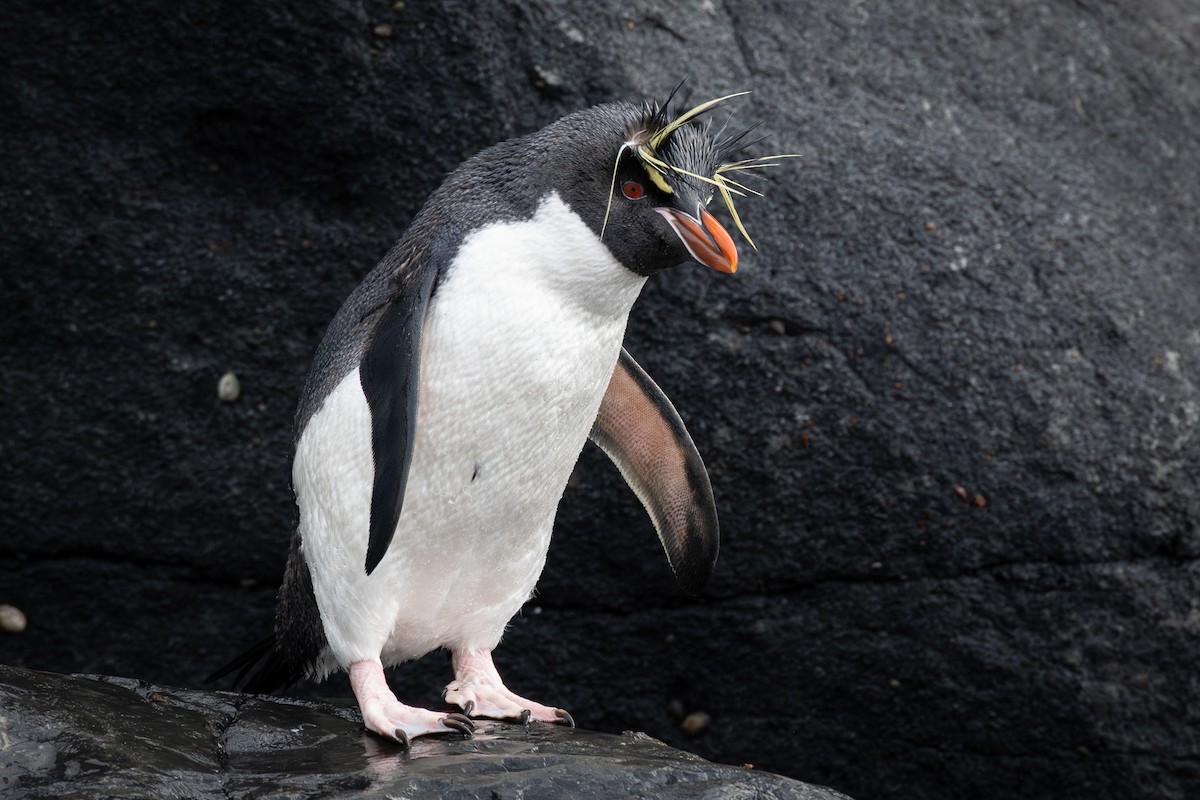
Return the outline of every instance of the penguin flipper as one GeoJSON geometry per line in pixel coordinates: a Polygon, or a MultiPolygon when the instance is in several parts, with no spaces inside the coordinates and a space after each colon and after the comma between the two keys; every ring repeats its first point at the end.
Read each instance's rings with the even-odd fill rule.
{"type": "Polygon", "coordinates": [[[391,299],[383,310],[375,330],[373,339],[360,364],[360,382],[371,412],[372,444],[375,471],[370,512],[370,530],[364,570],[370,575],[387,552],[399,520],[414,447],[419,387],[421,336],[426,312],[437,274],[436,269],[424,269],[411,275],[409,285],[391,299]]]}
{"type": "Polygon", "coordinates": [[[611,458],[650,515],[679,584],[687,593],[698,594],[705,586],[715,565],[719,544],[719,530],[713,494],[705,466],[678,413],[664,393],[623,348],[589,437],[611,458]]]}

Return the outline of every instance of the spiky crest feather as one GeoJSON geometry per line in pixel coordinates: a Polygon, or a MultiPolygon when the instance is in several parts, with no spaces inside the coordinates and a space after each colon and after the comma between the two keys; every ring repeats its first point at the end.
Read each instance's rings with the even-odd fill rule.
{"type": "Polygon", "coordinates": [[[731,173],[748,172],[778,166],[773,162],[780,159],[798,157],[798,154],[781,154],[731,161],[724,160],[767,137],[761,137],[747,142],[746,137],[758,128],[759,124],[715,142],[711,146],[718,159],[711,175],[704,175],[675,163],[669,153],[673,136],[687,125],[731,99],[749,94],[749,92],[737,92],[703,102],[672,118],[670,104],[681,87],[682,81],[670,94],[664,103],[647,102],[644,115],[645,123],[638,130],[630,132],[629,137],[619,149],[615,158],[609,195],[601,237],[606,227],[614,194],[621,156],[628,151],[634,154],[653,183],[666,194],[674,194],[668,175],[689,183],[696,181],[714,188],[721,198],[738,230],[751,247],[757,249],[744,226],[734,204],[734,196],[743,197],[747,194],[762,196],[760,192],[731,177],[731,173]]]}

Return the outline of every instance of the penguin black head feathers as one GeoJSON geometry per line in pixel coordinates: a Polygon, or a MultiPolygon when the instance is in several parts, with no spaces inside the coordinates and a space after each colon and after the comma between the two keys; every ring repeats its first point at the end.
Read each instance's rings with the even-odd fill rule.
{"type": "Polygon", "coordinates": [[[598,233],[622,263],[637,274],[647,275],[692,259],[722,272],[736,272],[738,255],[732,238],[705,208],[719,194],[741,235],[753,246],[734,205],[734,197],[760,193],[733,178],[738,173],[770,167],[782,155],[736,160],[732,156],[753,142],[745,141],[754,128],[729,136],[699,123],[698,118],[730,99],[747,93],[738,93],[707,101],[676,115],[670,102],[636,104],[618,103],[599,106],[568,116],[544,131],[554,137],[560,135],[563,152],[551,162],[568,163],[570,189],[565,200],[596,229],[595,160],[584,153],[589,149],[599,150],[601,163],[607,160],[608,176],[598,233]]]}

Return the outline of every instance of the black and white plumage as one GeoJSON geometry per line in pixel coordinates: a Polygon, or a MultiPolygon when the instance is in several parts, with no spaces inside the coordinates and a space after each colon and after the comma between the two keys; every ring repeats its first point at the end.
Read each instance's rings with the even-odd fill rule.
{"type": "Polygon", "coordinates": [[[691,593],[704,588],[719,550],[713,494],[701,458],[669,400],[621,346],[627,317],[648,274],[694,259],[726,273],[737,270],[733,240],[704,208],[715,193],[722,195],[744,235],[730,195],[752,191],[729,176],[766,160],[728,161],[740,137],[719,141],[694,118],[719,102],[713,100],[672,119],[665,106],[614,103],[574,113],[531,135],[494,146],[457,168],[430,198],[404,235],[341,307],[320,346],[297,412],[293,482],[300,516],[279,598],[275,635],[222,672],[263,662],[245,687],[257,691],[346,668],[369,730],[402,741],[431,732],[472,731],[471,716],[569,721],[567,712],[518,697],[504,687],[490,657],[510,619],[530,596],[545,562],[555,511],[580,450],[589,436],[613,459],[650,514],[678,580],[691,593]],[[455,675],[445,697],[465,713],[437,713],[404,705],[388,689],[382,669],[442,647],[451,652],[455,675]]]}

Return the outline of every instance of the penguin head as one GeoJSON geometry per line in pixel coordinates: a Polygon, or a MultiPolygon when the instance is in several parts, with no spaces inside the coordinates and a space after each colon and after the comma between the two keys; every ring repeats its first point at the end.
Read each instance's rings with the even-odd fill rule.
{"type": "Polygon", "coordinates": [[[544,144],[549,181],[557,188],[566,203],[592,227],[620,263],[638,275],[648,275],[692,260],[724,273],[736,272],[739,255],[733,238],[706,208],[719,196],[743,237],[753,247],[734,206],[734,197],[757,192],[734,179],[734,175],[772,165],[779,156],[734,160],[733,155],[746,146],[746,131],[725,138],[696,119],[736,94],[703,103],[677,115],[670,108],[670,98],[663,104],[616,103],[597,106],[568,116],[541,132],[548,135],[544,144]]]}

